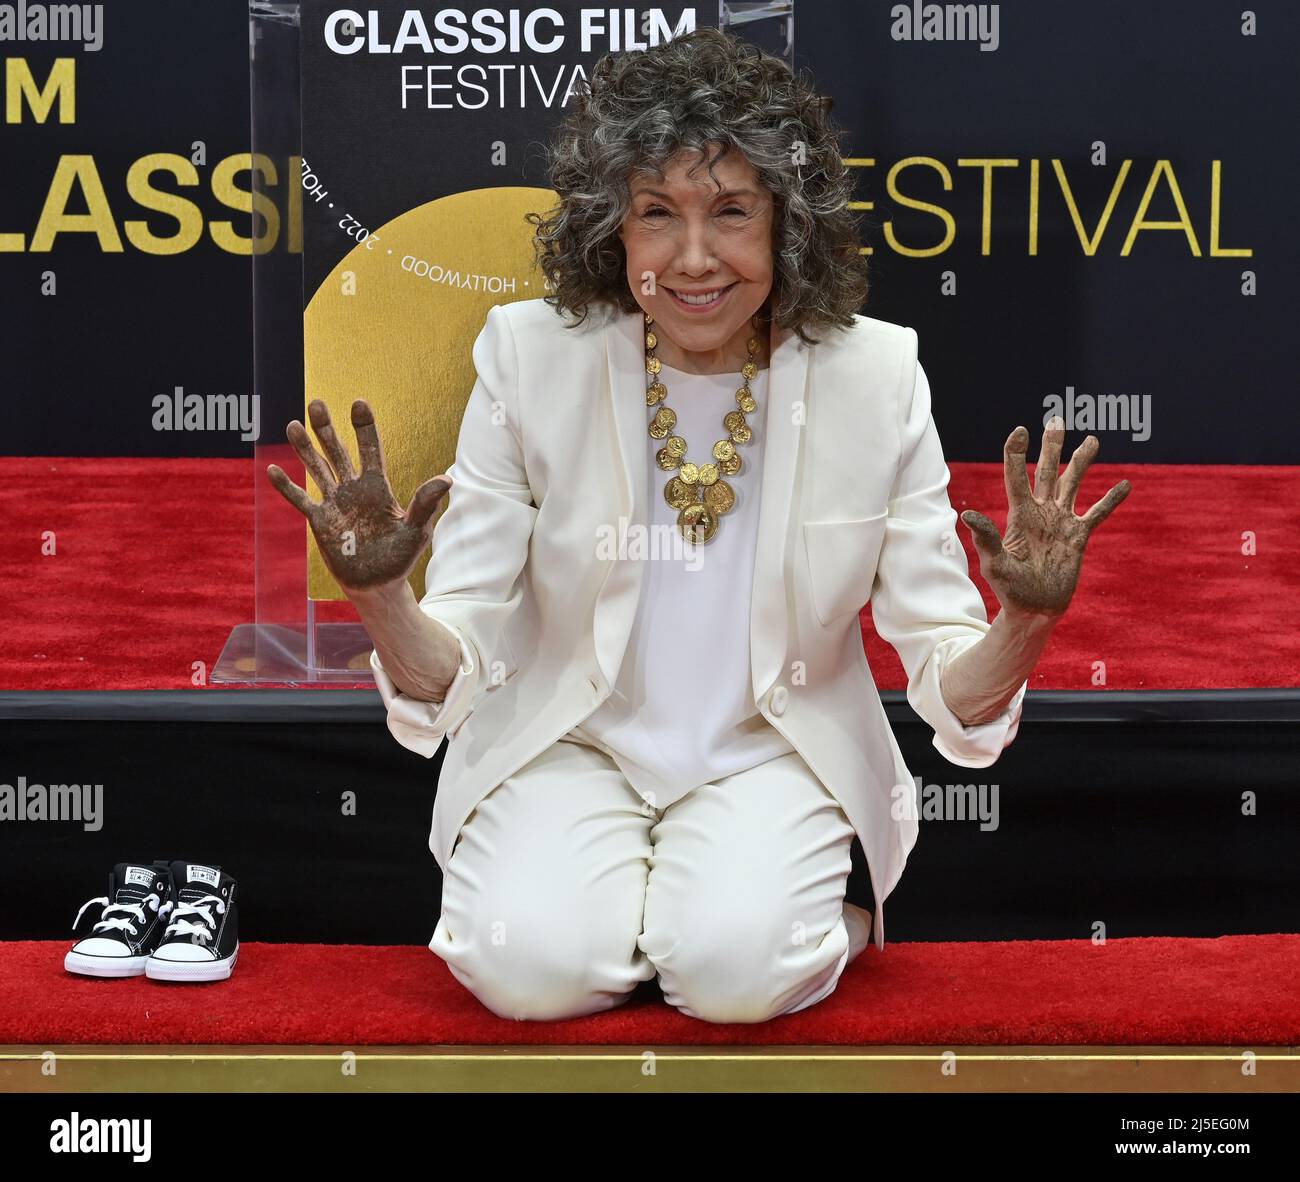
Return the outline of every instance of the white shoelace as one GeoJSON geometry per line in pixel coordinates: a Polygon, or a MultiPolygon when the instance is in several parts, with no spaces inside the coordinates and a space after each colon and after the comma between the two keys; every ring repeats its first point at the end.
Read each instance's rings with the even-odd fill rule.
{"type": "Polygon", "coordinates": [[[106,896],[89,899],[80,909],[74,922],[73,929],[77,928],[86,909],[95,904],[103,905],[102,918],[92,927],[95,932],[117,930],[126,931],[134,937],[137,933],[136,924],[143,924],[145,920],[144,909],[146,905],[162,916],[166,916],[172,908],[171,902],[162,905],[158,895],[152,893],[136,904],[112,904],[106,896]]]}
{"type": "Polygon", "coordinates": [[[172,919],[164,935],[165,939],[174,936],[195,935],[202,943],[210,940],[215,933],[216,924],[209,908],[211,904],[215,904],[219,914],[224,914],[227,905],[218,897],[210,894],[188,903],[181,903],[176,905],[172,915],[172,919]],[[203,923],[192,923],[186,916],[199,916],[203,923]]]}

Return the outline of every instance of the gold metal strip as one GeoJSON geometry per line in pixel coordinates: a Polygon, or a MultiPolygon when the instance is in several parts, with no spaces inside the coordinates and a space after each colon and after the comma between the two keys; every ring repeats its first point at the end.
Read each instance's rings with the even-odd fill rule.
{"type": "Polygon", "coordinates": [[[532,1046],[303,1047],[265,1046],[26,1046],[0,1047],[0,1092],[128,1092],[185,1091],[242,1092],[498,1092],[502,1091],[623,1092],[839,1092],[1216,1092],[1221,1093],[1300,1092],[1300,1048],[1187,1046],[857,1047],[532,1046]],[[1252,1062],[1252,1074],[1242,1074],[1246,1054],[1252,1062]]]}

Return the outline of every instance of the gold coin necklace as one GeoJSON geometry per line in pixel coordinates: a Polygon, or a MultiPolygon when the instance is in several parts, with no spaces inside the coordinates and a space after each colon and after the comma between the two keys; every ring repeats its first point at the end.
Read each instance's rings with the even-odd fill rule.
{"type": "MultiPolygon", "coordinates": [[[[672,433],[678,415],[666,405],[667,388],[660,376],[663,362],[653,353],[658,343],[650,313],[645,316],[646,371],[652,380],[646,390],[646,406],[658,408],[649,422],[649,436],[664,441],[655,458],[661,470],[677,473],[667,481],[664,492],[667,503],[678,511],[677,526],[686,539],[696,544],[709,541],[716,534],[721,517],[735,506],[735,492],[723,477],[738,474],[743,462],[735,445],[750,442],[753,434],[745,418],[758,406],[749,386],[760,370],[755,359],[762,349],[757,335],[747,341],[748,360],[741,369],[742,385],[736,392],[737,408],[722,417],[726,436],[713,444],[711,462],[697,465],[687,459],[687,443],[683,437],[672,433]]],[[[756,331],[762,326],[757,315],[751,321],[756,331]]]]}

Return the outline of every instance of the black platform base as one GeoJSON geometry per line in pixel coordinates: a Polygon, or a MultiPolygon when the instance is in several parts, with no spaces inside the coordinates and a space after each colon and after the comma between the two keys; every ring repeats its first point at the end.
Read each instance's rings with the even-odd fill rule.
{"type": "MultiPolygon", "coordinates": [[[[241,883],[241,933],[247,940],[425,944],[436,922],[441,879],[426,842],[440,755],[428,761],[405,750],[388,734],[378,698],[365,691],[184,691],[179,692],[0,694],[0,785],[103,785],[97,820],[0,819],[0,939],[63,937],[83,901],[103,892],[114,861],[182,858],[222,865],[241,883]]],[[[889,940],[1087,938],[1102,924],[1109,938],[1138,935],[1211,936],[1300,930],[1300,690],[1169,693],[1030,694],[1018,738],[991,769],[954,768],[933,750],[930,732],[896,692],[883,697],[909,765],[930,794],[975,805],[968,818],[922,819],[920,838],[889,907],[889,940]]],[[[849,899],[871,908],[873,899],[857,844],[849,899]]]]}

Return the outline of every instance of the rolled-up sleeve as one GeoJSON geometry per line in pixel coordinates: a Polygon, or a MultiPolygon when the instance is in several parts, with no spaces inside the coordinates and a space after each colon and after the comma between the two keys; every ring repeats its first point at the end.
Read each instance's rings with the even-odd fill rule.
{"type": "Polygon", "coordinates": [[[933,746],[952,764],[967,767],[984,767],[992,765],[1016,737],[1029,681],[1023,682],[1001,714],[985,723],[965,726],[946,704],[940,690],[940,679],[945,665],[978,640],[968,642],[948,641],[938,646],[917,687],[917,699],[926,702],[923,710],[913,700],[912,705],[934,728],[933,746]]]}
{"type": "Polygon", "coordinates": [[[871,601],[873,622],[879,635],[896,649],[908,677],[906,700],[934,732],[933,746],[952,764],[967,767],[989,767],[1016,737],[1028,682],[1022,684],[999,717],[987,722],[966,727],[948,707],[941,693],[940,680],[944,666],[982,638],[990,626],[980,593],[969,576],[967,558],[958,533],[958,520],[947,493],[950,476],[931,411],[930,385],[916,357],[916,333],[911,329],[899,389],[900,460],[892,491],[871,601]]]}
{"type": "Polygon", "coordinates": [[[471,712],[478,676],[478,666],[473,651],[463,635],[456,631],[461,653],[461,664],[441,704],[409,697],[401,692],[383,667],[377,652],[372,651],[370,661],[376,684],[387,711],[387,724],[391,734],[404,746],[428,758],[436,753],[444,736],[454,732],[471,712]]]}

